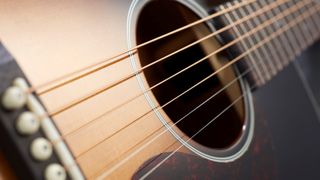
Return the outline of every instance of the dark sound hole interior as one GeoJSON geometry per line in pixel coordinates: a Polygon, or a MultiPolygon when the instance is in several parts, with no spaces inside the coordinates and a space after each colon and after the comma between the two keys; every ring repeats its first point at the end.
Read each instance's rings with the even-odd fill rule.
{"type": "MultiPolygon", "coordinates": [[[[193,12],[184,6],[174,1],[159,0],[149,2],[142,10],[139,16],[137,24],[137,32],[136,36],[138,44],[142,43],[190,23],[200,19],[193,12]]],[[[233,106],[192,139],[207,147],[218,149],[223,149],[231,146],[238,140],[242,132],[242,127],[244,123],[244,112],[243,101],[240,100],[233,106]]],[[[230,77],[236,77],[232,67],[227,69],[211,78],[163,108],[166,113],[174,123],[190,112],[196,107],[218,91],[223,88],[225,84],[231,82],[230,77]]],[[[237,81],[227,90],[223,91],[178,123],[176,126],[190,138],[226,108],[242,93],[237,81]]],[[[209,34],[209,29],[206,24],[201,24],[137,50],[142,67],[209,34]]],[[[159,86],[152,91],[160,105],[166,104],[169,101],[210,75],[216,70],[217,66],[213,65],[212,61],[207,60],[198,64],[159,86]]],[[[148,83],[150,87],[169,77],[199,60],[209,54],[203,44],[198,44],[161,62],[154,65],[144,71],[148,83]]],[[[226,63],[226,59],[220,58],[219,62],[216,60],[220,64],[226,63]]],[[[209,44],[216,39],[208,39],[205,43],[209,44]]]]}

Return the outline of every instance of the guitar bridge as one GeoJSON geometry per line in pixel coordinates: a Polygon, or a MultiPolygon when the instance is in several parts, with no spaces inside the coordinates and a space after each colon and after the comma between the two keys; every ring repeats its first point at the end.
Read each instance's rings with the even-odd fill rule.
{"type": "Polygon", "coordinates": [[[0,44],[0,77],[1,81],[0,92],[2,92],[0,114],[0,136],[5,154],[12,163],[18,177],[22,178],[29,177],[32,179],[84,179],[81,171],[74,159],[70,151],[52,120],[39,100],[34,93],[29,92],[29,86],[24,75],[12,56],[6,51],[2,44],[0,44]]]}

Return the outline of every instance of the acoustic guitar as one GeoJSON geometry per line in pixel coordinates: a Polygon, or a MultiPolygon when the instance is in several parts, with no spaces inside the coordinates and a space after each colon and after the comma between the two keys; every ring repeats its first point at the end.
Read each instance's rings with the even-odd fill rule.
{"type": "Polygon", "coordinates": [[[232,1],[204,0],[110,0],[88,1],[83,0],[51,1],[30,0],[26,1],[0,0],[0,7],[0,138],[1,143],[0,170],[2,179],[47,179],[51,180],[80,179],[320,179],[320,105],[320,60],[320,46],[318,42],[320,35],[320,2],[316,0],[236,0],[232,1]]]}

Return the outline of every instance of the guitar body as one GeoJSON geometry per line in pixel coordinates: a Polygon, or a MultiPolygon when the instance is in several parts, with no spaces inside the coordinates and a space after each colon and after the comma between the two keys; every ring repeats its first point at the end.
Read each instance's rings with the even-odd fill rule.
{"type": "MultiPolygon", "coordinates": [[[[297,59],[299,65],[304,71],[304,76],[308,79],[302,80],[293,64],[283,71],[280,75],[267,85],[254,93],[255,115],[256,122],[255,127],[255,135],[251,146],[246,154],[242,157],[234,162],[228,163],[216,163],[202,159],[196,156],[184,154],[176,154],[160,167],[155,173],[150,176],[151,179],[187,179],[191,178],[200,179],[300,179],[318,179],[320,175],[318,171],[320,156],[319,157],[320,143],[316,140],[320,135],[320,131],[319,118],[317,114],[318,108],[310,98],[303,81],[315,84],[310,84],[315,92],[320,86],[316,84],[319,64],[316,60],[319,55],[319,43],[317,43],[297,59]]],[[[319,102],[319,95],[315,100],[319,102]]],[[[148,168],[153,168],[152,163],[148,168]]],[[[138,173],[135,177],[139,177],[138,173]]]]}
{"type": "Polygon", "coordinates": [[[320,175],[316,170],[319,164],[319,157],[318,153],[320,145],[313,137],[319,137],[319,106],[314,101],[319,102],[319,97],[311,96],[307,91],[304,83],[309,83],[309,86],[314,88],[313,91],[316,95],[319,87],[316,82],[315,76],[311,77],[311,73],[314,75],[318,73],[319,63],[315,61],[319,55],[319,42],[297,59],[299,66],[306,71],[303,76],[309,78],[302,80],[294,65],[291,65],[268,85],[255,93],[256,101],[256,111],[260,116],[261,120],[265,118],[268,121],[276,164],[277,179],[299,179],[303,178],[310,179],[317,179],[320,175]]]}
{"type": "MultiPolygon", "coordinates": [[[[182,125],[178,124],[182,116],[211,95],[206,89],[213,88],[215,92],[240,76],[243,71],[241,65],[229,67],[217,75],[218,79],[212,80],[202,87],[201,95],[196,94],[167,106],[166,102],[180,94],[180,88],[186,84],[176,87],[188,79],[198,82],[200,77],[192,79],[194,74],[205,76],[226,65],[227,61],[223,58],[217,60],[218,56],[210,59],[208,63],[201,65],[210,67],[196,70],[183,78],[164,85],[162,89],[153,89],[154,85],[168,75],[162,72],[171,70],[176,71],[180,65],[172,64],[161,64],[127,79],[118,84],[112,84],[123,77],[133,74],[154,59],[160,58],[170,52],[206,35],[217,27],[214,21],[193,29],[185,34],[190,38],[164,41],[151,47],[142,48],[130,53],[126,53],[120,57],[121,61],[96,70],[92,64],[96,64],[108,57],[112,57],[148,40],[207,16],[213,12],[213,7],[224,1],[176,1],[180,4],[191,9],[192,13],[178,5],[161,16],[162,8],[142,11],[148,18],[138,20],[142,7],[150,1],[113,0],[103,1],[54,1],[46,2],[34,0],[22,2],[3,0],[0,3],[0,40],[7,51],[12,55],[28,81],[31,87],[36,87],[34,93],[45,108],[81,172],[84,177],[90,179],[138,179],[153,171],[147,178],[156,179],[319,179],[320,145],[320,125],[319,108],[320,96],[315,95],[320,90],[318,81],[320,64],[316,62],[319,55],[319,43],[308,49],[295,64],[291,64],[264,86],[252,90],[250,77],[239,78],[236,83],[219,95],[216,101],[188,119],[182,125]],[[229,121],[216,121],[217,126],[204,131],[205,135],[192,137],[202,127],[222,111],[239,96],[243,96],[223,118],[229,121]],[[66,77],[69,82],[60,86],[55,86],[64,81],[59,77],[66,77]],[[152,23],[146,25],[144,21],[150,21],[152,13],[156,14],[152,23]],[[177,11],[187,17],[174,16],[177,11]],[[169,25],[158,23],[165,19],[169,25]],[[81,72],[77,71],[85,67],[91,67],[81,72]],[[196,119],[199,124],[193,124],[196,119]],[[82,77],[74,79],[78,75],[82,77]],[[212,85],[218,81],[218,85],[212,85]]],[[[10,148],[2,144],[4,153],[1,165],[3,179],[22,178],[43,178],[43,169],[37,174],[21,171],[18,162],[12,162],[10,148]],[[4,159],[8,159],[10,166],[10,173],[4,159]]],[[[198,48],[204,55],[223,46],[223,42],[218,39],[211,42],[201,42],[198,48]]],[[[31,154],[25,160],[26,164],[38,163],[31,154]]],[[[197,56],[190,52],[172,61],[197,56]]],[[[159,7],[170,7],[170,3],[166,4],[159,1],[159,7]]],[[[41,162],[43,167],[52,162],[41,162]]],[[[64,164],[65,170],[72,169],[64,164]]],[[[187,62],[182,68],[194,62],[187,62]]],[[[191,52],[199,51],[195,48],[191,52]]],[[[51,141],[54,147],[55,141],[51,141]]]]}

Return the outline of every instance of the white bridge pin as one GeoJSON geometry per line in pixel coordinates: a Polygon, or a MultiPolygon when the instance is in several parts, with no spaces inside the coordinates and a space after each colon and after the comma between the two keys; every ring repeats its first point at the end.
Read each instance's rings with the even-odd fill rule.
{"type": "Polygon", "coordinates": [[[30,147],[31,154],[35,160],[42,161],[49,159],[53,152],[53,150],[52,146],[49,141],[44,138],[36,138],[31,144],[31,149],[30,147]]]}
{"type": "Polygon", "coordinates": [[[2,104],[6,109],[11,110],[18,109],[22,107],[26,104],[27,100],[27,96],[25,92],[19,87],[13,86],[11,86],[5,91],[2,97],[2,104]]]}
{"type": "Polygon", "coordinates": [[[40,123],[38,117],[33,113],[29,111],[25,111],[27,112],[23,112],[19,117],[16,124],[16,128],[19,133],[23,135],[30,135],[38,131],[40,127],[40,123]]]}
{"type": "Polygon", "coordinates": [[[66,178],[66,174],[65,170],[61,165],[54,163],[55,164],[50,164],[45,170],[45,179],[48,180],[65,180],[66,178]]]}

